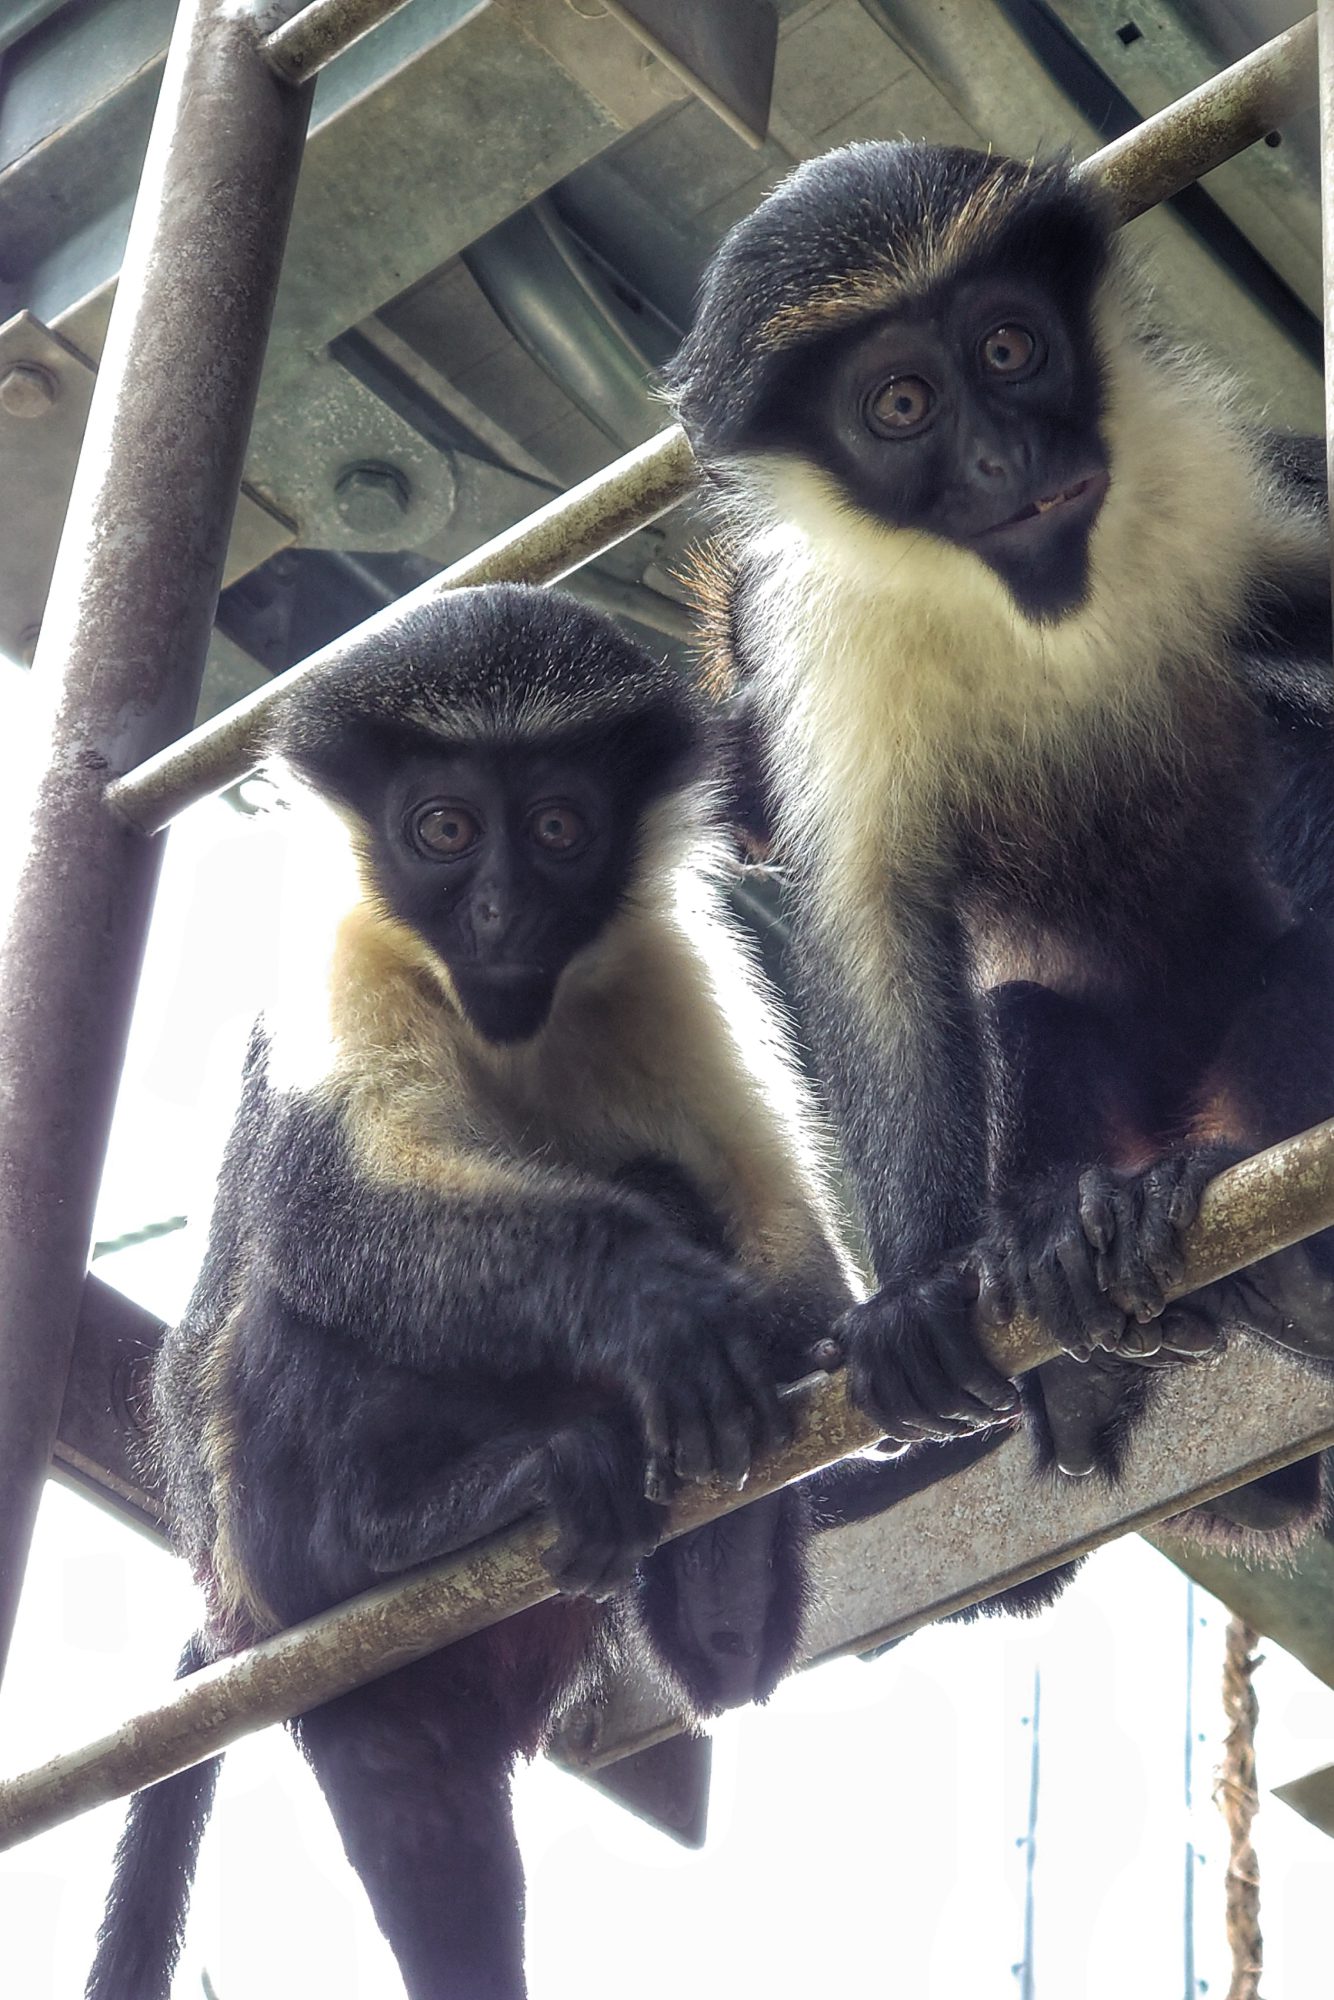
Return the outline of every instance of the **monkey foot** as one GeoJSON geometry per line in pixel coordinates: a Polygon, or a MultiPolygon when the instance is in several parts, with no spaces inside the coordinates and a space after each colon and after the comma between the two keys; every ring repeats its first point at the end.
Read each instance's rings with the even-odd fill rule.
{"type": "Polygon", "coordinates": [[[883,1425],[886,1438],[897,1444],[955,1437],[1013,1418],[1020,1408],[1016,1386],[987,1360],[972,1329],[977,1284],[972,1274],[946,1269],[929,1279],[893,1283],[843,1316],[836,1331],[847,1359],[849,1391],[854,1402],[883,1425]]]}
{"type": "MultiPolygon", "coordinates": [[[[1079,1222],[1093,1254],[1093,1267],[1099,1291],[1129,1320],[1145,1330],[1161,1316],[1169,1290],[1179,1283],[1184,1270],[1183,1234],[1195,1219],[1204,1187],[1217,1173],[1243,1155],[1238,1148],[1209,1145],[1175,1153],[1138,1172],[1124,1173],[1100,1166],[1088,1168],[1079,1179],[1079,1222]]],[[[1152,1352],[1158,1344],[1151,1335],[1143,1351],[1152,1352]]],[[[1134,1352],[1133,1343],[1121,1342],[1121,1351],[1134,1352]]]]}
{"type": "Polygon", "coordinates": [[[1274,1345],[1318,1363],[1334,1362],[1334,1232],[1325,1231],[1273,1255],[1192,1296],[1191,1304],[1203,1303],[1228,1327],[1253,1333],[1274,1345]]]}

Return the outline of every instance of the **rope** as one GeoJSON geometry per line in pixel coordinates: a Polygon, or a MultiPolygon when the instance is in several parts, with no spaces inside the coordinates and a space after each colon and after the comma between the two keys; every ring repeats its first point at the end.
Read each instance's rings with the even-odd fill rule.
{"type": "Polygon", "coordinates": [[[1227,1624],[1222,1700],[1229,1725],[1214,1795],[1228,1826],[1230,1851],[1226,1880],[1226,1928],[1232,1956],[1232,1975],[1227,2000],[1260,2000],[1263,1947],[1259,1918],[1259,1868],[1250,1830],[1259,1804],[1254,1744],[1259,1705],[1252,1678],[1262,1658],[1256,1652],[1259,1633],[1236,1615],[1227,1624]]]}

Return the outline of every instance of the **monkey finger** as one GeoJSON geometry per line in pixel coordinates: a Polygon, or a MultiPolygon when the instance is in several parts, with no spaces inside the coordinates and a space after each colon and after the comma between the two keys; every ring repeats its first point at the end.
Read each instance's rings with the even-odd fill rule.
{"type": "Polygon", "coordinates": [[[1062,1346],[1070,1347],[1069,1335],[1076,1334],[1082,1344],[1115,1346],[1125,1334],[1126,1316],[1099,1286],[1095,1267],[1085,1242],[1075,1240],[1073,1232],[1057,1241],[1051,1263],[1045,1267],[1039,1291],[1039,1319],[1062,1346]]]}
{"type": "Polygon", "coordinates": [[[1020,1407],[1019,1392],[1014,1382],[989,1361],[966,1321],[961,1318],[956,1322],[945,1318],[936,1327],[937,1348],[942,1363],[963,1399],[962,1410],[984,1423],[1014,1415],[1020,1407]]]}
{"type": "Polygon", "coordinates": [[[1117,1221],[1114,1203],[1114,1185],[1107,1169],[1091,1168],[1081,1174],[1078,1185],[1078,1212],[1082,1228],[1090,1244],[1095,1250],[1105,1253],[1111,1250],[1116,1236],[1117,1221]]]}

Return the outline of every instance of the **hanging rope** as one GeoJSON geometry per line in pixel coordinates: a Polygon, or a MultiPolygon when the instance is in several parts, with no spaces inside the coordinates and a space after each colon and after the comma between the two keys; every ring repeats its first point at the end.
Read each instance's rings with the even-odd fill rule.
{"type": "Polygon", "coordinates": [[[1233,1616],[1227,1625],[1222,1697],[1229,1726],[1214,1795],[1228,1826],[1230,1851],[1226,1880],[1226,1926],[1232,1957],[1232,1976],[1227,2000],[1260,2000],[1263,1945],[1259,1917],[1259,1870],[1251,1835],[1252,1822],[1258,1807],[1254,1737],[1259,1705],[1252,1678],[1261,1658],[1256,1652],[1258,1632],[1241,1618],[1233,1616]]]}

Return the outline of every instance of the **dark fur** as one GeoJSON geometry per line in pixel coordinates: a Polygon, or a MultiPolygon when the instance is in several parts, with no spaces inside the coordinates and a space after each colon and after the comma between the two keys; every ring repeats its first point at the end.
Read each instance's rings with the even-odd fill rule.
{"type": "MultiPolygon", "coordinates": [[[[858,935],[806,821],[785,735],[791,685],[764,710],[766,659],[759,608],[774,579],[747,537],[781,516],[784,491],[747,470],[752,457],[814,465],[847,514],[977,555],[1054,647],[1092,588],[1085,541],[1097,519],[1096,480],[1123,469],[1092,313],[1112,257],[1106,212],[1060,160],[1032,169],[950,147],[856,145],[801,167],[724,241],[703,281],[698,318],[671,373],[681,421],[731,508],[723,567],[707,597],[716,678],[738,690],[737,727],[759,725],[778,824],[792,786],[788,852],[794,968],[807,1033],[839,1124],[882,1292],[845,1322],[853,1394],[900,1439],[957,1434],[1010,1408],[972,1330],[977,1276],[995,1311],[1023,1307],[1074,1352],[1024,1386],[1041,1463],[1115,1474],[1158,1364],[1205,1350],[1231,1328],[1249,1329],[1323,1366],[1334,1356],[1334,1241],[1326,1234],[1165,1312],[1162,1297],[1202,1184],[1223,1165],[1334,1113],[1334,963],[1328,701],[1329,601],[1316,560],[1292,581],[1259,568],[1215,641],[1170,683],[1172,707],[1125,750],[1086,725],[951,792],[932,849],[903,857],[883,887],[899,985],[874,1016],[841,939],[858,935]],[[997,300],[996,321],[1034,316],[1044,365],[998,391],[968,330],[977,297],[997,300]],[[905,443],[875,436],[865,382],[903,368],[912,382],[935,377],[942,416],[905,443]],[[977,958],[1026,968],[984,992],[977,958]],[[1067,506],[1066,482],[1085,467],[1095,478],[1082,502],[1067,506]]],[[[1273,443],[1267,465],[1290,510],[1319,511],[1319,468],[1300,442],[1273,443]]],[[[1316,1472],[1283,1480],[1281,1535],[1319,1518],[1321,1488],[1316,1472]]],[[[902,588],[915,545],[900,535],[883,589],[902,588]]],[[[1260,1502],[1229,1529],[1243,1545],[1264,1537],[1260,1502]]],[[[746,778],[741,809],[750,836],[766,807],[746,778]]],[[[1121,600],[1103,607],[1113,627],[1135,607],[1121,600]]],[[[1132,366],[1164,366],[1149,342],[1132,366]]]]}
{"type": "MultiPolygon", "coordinates": [[[[348,1085],[278,1088],[267,1031],[257,1030],[221,1178],[207,1258],[184,1321],[164,1342],[153,1390],[174,1535],[206,1590],[211,1620],[201,1648],[215,1656],[547,1508],[559,1532],[548,1560],[564,1595],[298,1718],[296,1728],[414,2000],[515,2000],[522,1992],[523,1887],[507,1801],[513,1760],[538,1748],[561,1707],[593,1686],[610,1652],[645,1642],[694,1716],[768,1694],[791,1661],[804,1602],[805,1499],[782,1493],[654,1552],[664,1510],[645,1497],[647,1480],[735,1471],[783,1429],[776,1384],[795,1375],[848,1297],[839,1262],[816,1217],[785,1271],[746,1269],[746,1249],[679,1161],[633,1148],[602,1170],[565,1161],[553,1137],[476,1139],[508,1074],[496,1047],[516,1037],[467,1027],[471,1008],[452,991],[456,954],[478,957],[476,896],[517,898],[509,918],[531,951],[525,908],[592,904],[599,934],[623,906],[660,892],[637,872],[646,809],[668,793],[686,798],[704,759],[695,699],[602,620],[544,592],[503,589],[448,596],[372,669],[311,675],[285,705],[277,746],[318,791],[350,811],[373,893],[365,921],[389,971],[367,1051],[357,1041],[348,1085]],[[517,838],[428,883],[405,847],[398,769],[445,768],[452,786],[475,782],[529,790],[525,761],[540,753],[573,769],[593,832],[572,873],[531,886],[517,838]],[[358,1151],[384,1059],[420,1064],[439,1036],[457,1063],[441,1080],[424,1150],[387,1175],[371,1175],[358,1151]],[[394,1042],[392,1023],[425,1008],[421,1043],[394,1042]],[[414,1184],[410,1161],[437,1162],[445,1181],[414,1184]],[[508,888],[475,885],[509,855],[508,888]]],[[[212,1785],[212,1766],[154,1788],[134,1801],[89,1992],[93,2000],[165,2000],[180,1939],[193,1856],[212,1785]]],[[[544,967],[559,1010],[563,965],[590,940],[558,924],[544,967]]],[[[708,1034],[714,1000],[701,989],[697,1033],[708,1034]]]]}

